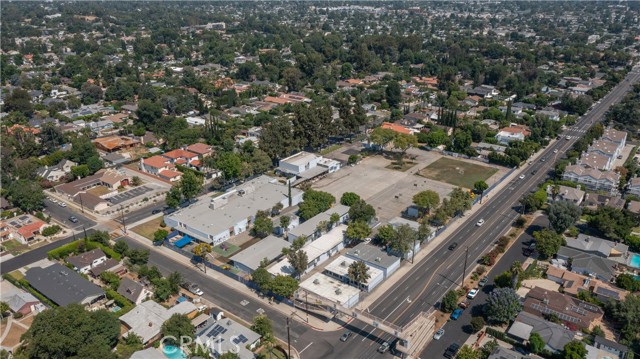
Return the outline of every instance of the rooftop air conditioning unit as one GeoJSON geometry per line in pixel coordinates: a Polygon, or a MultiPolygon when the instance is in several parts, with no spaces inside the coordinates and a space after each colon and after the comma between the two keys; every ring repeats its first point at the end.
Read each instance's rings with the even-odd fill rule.
{"type": "Polygon", "coordinates": [[[335,293],[338,295],[341,295],[342,293],[341,289],[336,289],[335,293]]]}
{"type": "Polygon", "coordinates": [[[317,285],[321,283],[320,282],[319,279],[315,278],[317,279],[314,279],[313,283],[317,285]]]}

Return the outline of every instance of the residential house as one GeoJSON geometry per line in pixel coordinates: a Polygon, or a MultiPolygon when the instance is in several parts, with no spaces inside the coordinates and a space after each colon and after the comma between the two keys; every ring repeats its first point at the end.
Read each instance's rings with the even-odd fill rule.
{"type": "Polygon", "coordinates": [[[620,179],[620,175],[615,172],[602,172],[598,170],[579,165],[570,165],[565,168],[562,179],[568,181],[576,182],[584,186],[585,188],[596,191],[606,191],[610,193],[616,193],[620,179]]]}
{"type": "Polygon", "coordinates": [[[580,184],[576,188],[560,185],[558,185],[555,189],[553,185],[549,185],[547,188],[548,201],[567,201],[575,204],[579,206],[583,201],[585,197],[586,193],[580,189],[580,184]]]}
{"type": "Polygon", "coordinates": [[[640,214],[640,201],[638,201],[630,200],[627,206],[627,210],[632,213],[636,214],[640,214]]]}
{"type": "Polygon", "coordinates": [[[140,142],[137,140],[129,137],[121,136],[109,136],[95,139],[93,142],[98,150],[110,153],[111,152],[134,148],[140,145],[140,142]]]}
{"type": "Polygon", "coordinates": [[[144,159],[140,159],[140,169],[145,172],[155,175],[163,179],[173,182],[179,181],[182,177],[182,173],[175,169],[175,165],[171,163],[169,159],[163,156],[157,155],[144,159]]]}
{"type": "Polygon", "coordinates": [[[122,264],[122,263],[112,258],[108,258],[107,260],[103,262],[92,267],[88,272],[92,277],[96,278],[100,277],[101,273],[106,272],[111,272],[121,277],[126,274],[127,270],[122,264]]]}
{"type": "Polygon", "coordinates": [[[620,359],[626,359],[631,350],[626,346],[617,342],[607,339],[601,336],[596,335],[594,338],[593,346],[608,353],[615,355],[620,359]]]}
{"type": "Polygon", "coordinates": [[[103,119],[101,120],[87,123],[87,127],[94,133],[98,133],[107,132],[113,130],[114,126],[114,124],[112,120],[108,119],[103,119]]]}
{"type": "Polygon", "coordinates": [[[472,95],[476,95],[482,98],[492,98],[496,96],[500,93],[494,86],[486,85],[481,85],[474,88],[469,89],[467,90],[467,94],[472,95]]]}
{"type": "Polygon", "coordinates": [[[153,293],[152,291],[148,289],[143,285],[129,278],[126,277],[121,279],[117,292],[121,295],[126,298],[134,304],[139,305],[144,301],[152,297],[153,293]]]}
{"type": "Polygon", "coordinates": [[[539,110],[541,111],[537,111],[536,114],[542,116],[542,117],[546,117],[551,120],[554,121],[559,121],[561,116],[559,112],[554,110],[539,110]]]}
{"type": "Polygon", "coordinates": [[[570,266],[570,270],[573,272],[587,275],[594,278],[607,282],[611,281],[616,275],[616,268],[618,268],[619,262],[599,256],[568,247],[562,246],[559,250],[556,256],[559,262],[566,266],[570,266]]]}
{"type": "Polygon", "coordinates": [[[604,314],[602,309],[596,305],[582,301],[576,298],[557,292],[538,287],[535,287],[528,292],[523,305],[523,311],[542,317],[549,315],[555,315],[566,325],[578,329],[590,329],[594,323],[601,320],[604,314]]]}
{"type": "Polygon", "coordinates": [[[584,201],[582,205],[587,208],[594,210],[602,206],[606,206],[618,209],[624,209],[626,201],[622,198],[617,195],[615,196],[605,195],[593,193],[586,193],[584,201]]]}
{"type": "Polygon", "coordinates": [[[620,153],[619,147],[614,143],[604,140],[596,140],[588,147],[587,152],[590,153],[597,153],[601,155],[606,156],[612,159],[612,160],[616,158],[620,153]]]}
{"type": "Polygon", "coordinates": [[[45,308],[41,301],[30,293],[22,289],[17,287],[7,280],[3,279],[0,282],[0,301],[8,304],[10,310],[14,313],[19,313],[23,315],[26,315],[33,312],[38,312],[45,309],[45,308]]]}
{"type": "Polygon", "coordinates": [[[31,267],[26,271],[25,280],[37,291],[59,306],[65,306],[69,304],[74,304],[89,305],[103,298],[105,294],[101,288],[85,279],[74,271],[58,263],[55,263],[45,268],[37,267],[31,267]]]}
{"type": "Polygon", "coordinates": [[[506,127],[501,129],[495,137],[499,143],[503,144],[507,144],[511,142],[517,141],[521,142],[525,140],[531,133],[528,128],[529,127],[518,125],[513,125],[513,123],[510,127],[506,127]]]}
{"type": "Polygon", "coordinates": [[[70,197],[75,197],[78,193],[85,192],[89,189],[98,186],[103,186],[111,190],[116,190],[120,187],[129,185],[130,179],[125,173],[112,169],[102,169],[94,174],[72,182],[60,185],[55,188],[58,193],[64,194],[70,197]]]}
{"type": "Polygon", "coordinates": [[[164,217],[165,223],[169,226],[200,241],[216,245],[229,239],[231,235],[237,235],[247,230],[253,222],[255,214],[259,211],[269,211],[280,202],[284,208],[296,205],[302,201],[303,191],[280,184],[275,178],[263,175],[246,182],[214,198],[206,198],[164,217]]]}
{"type": "Polygon", "coordinates": [[[614,260],[617,258],[622,259],[628,257],[629,253],[629,247],[623,243],[610,241],[605,239],[586,235],[581,233],[577,238],[565,237],[566,246],[581,251],[614,260]]]}
{"type": "Polygon", "coordinates": [[[368,265],[374,268],[380,269],[383,273],[385,279],[389,278],[400,266],[400,258],[389,254],[379,247],[363,242],[348,250],[344,253],[345,257],[357,260],[362,260],[368,265]]]}
{"type": "Polygon", "coordinates": [[[31,215],[25,214],[7,219],[6,222],[2,222],[2,236],[3,240],[10,239],[16,240],[22,244],[29,244],[38,238],[37,236],[49,225],[45,222],[31,215]]]}
{"type": "Polygon", "coordinates": [[[40,167],[37,171],[38,176],[49,181],[56,182],[67,175],[71,173],[71,168],[78,165],[75,162],[65,159],[53,166],[48,166],[40,167]]]}
{"type": "Polygon", "coordinates": [[[510,337],[524,344],[528,341],[531,333],[538,333],[542,338],[545,344],[545,349],[555,353],[561,353],[565,345],[574,340],[575,334],[574,332],[560,325],[543,319],[537,316],[522,310],[518,315],[506,333],[510,337]]]}
{"type": "Polygon", "coordinates": [[[213,148],[209,145],[202,143],[195,143],[184,148],[186,151],[197,154],[200,158],[210,157],[213,153],[213,148]]]}
{"type": "Polygon", "coordinates": [[[569,294],[577,297],[580,292],[586,292],[590,294],[603,302],[607,302],[610,300],[619,301],[623,300],[629,292],[625,290],[616,287],[606,282],[566,270],[553,266],[549,266],[546,273],[548,279],[561,285],[563,289],[563,293],[569,294]]]}
{"type": "Polygon", "coordinates": [[[90,269],[103,263],[107,260],[106,254],[100,248],[96,248],[96,249],[73,256],[68,257],[64,260],[73,266],[76,271],[82,274],[87,274],[90,269]]]}
{"type": "Polygon", "coordinates": [[[640,197],[640,177],[635,177],[630,180],[627,191],[628,194],[640,197]]]}
{"type": "Polygon", "coordinates": [[[514,350],[509,349],[499,346],[498,345],[488,357],[487,359],[531,359],[533,358],[527,355],[524,355],[514,350]]]}
{"type": "Polygon", "coordinates": [[[289,242],[281,238],[271,235],[270,235],[251,246],[232,256],[230,259],[233,263],[235,267],[247,273],[251,273],[260,267],[261,263],[265,260],[269,263],[282,257],[282,250],[290,246],[289,242]]]}
{"type": "Polygon", "coordinates": [[[622,152],[626,144],[627,136],[627,131],[619,131],[614,129],[608,126],[604,131],[602,137],[601,135],[600,140],[608,141],[617,145],[617,150],[618,154],[622,152]]]}
{"type": "Polygon", "coordinates": [[[184,301],[168,309],[152,300],[147,300],[136,306],[130,311],[119,318],[124,326],[123,331],[125,332],[124,337],[127,337],[131,333],[138,335],[142,339],[143,345],[160,338],[162,325],[168,319],[175,314],[181,314],[191,316],[197,313],[197,308],[192,302],[184,301]]]}
{"type": "Polygon", "coordinates": [[[206,327],[197,334],[196,343],[204,345],[208,348],[214,358],[218,358],[227,352],[235,353],[238,359],[255,359],[255,354],[251,351],[257,348],[260,343],[261,336],[259,334],[229,318],[222,318],[218,321],[211,318],[207,322],[206,327]]]}
{"type": "Polygon", "coordinates": [[[169,162],[175,165],[183,165],[189,167],[193,167],[193,161],[199,161],[198,154],[188,151],[181,149],[177,149],[170,151],[163,154],[161,156],[169,160],[169,162]]]}
{"type": "Polygon", "coordinates": [[[397,133],[402,134],[408,135],[412,134],[417,131],[405,127],[405,126],[400,125],[393,123],[387,122],[383,122],[381,128],[385,129],[389,129],[397,133]]]}

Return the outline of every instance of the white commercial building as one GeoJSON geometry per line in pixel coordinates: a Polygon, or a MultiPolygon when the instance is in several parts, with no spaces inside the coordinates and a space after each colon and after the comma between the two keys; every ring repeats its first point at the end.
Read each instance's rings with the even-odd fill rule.
{"type": "Polygon", "coordinates": [[[164,217],[166,224],[182,233],[190,236],[200,241],[216,245],[227,240],[232,236],[246,231],[253,222],[256,213],[260,210],[269,211],[279,203],[285,208],[296,205],[302,201],[303,192],[295,188],[290,188],[291,198],[289,198],[289,189],[287,185],[280,184],[275,178],[263,175],[214,198],[203,196],[195,203],[164,217]]]}
{"type": "Polygon", "coordinates": [[[361,260],[371,267],[377,268],[383,271],[384,277],[385,279],[390,277],[400,266],[400,258],[389,254],[378,247],[363,242],[348,250],[345,254],[346,257],[356,260],[361,260]]]}
{"type": "Polygon", "coordinates": [[[332,214],[336,213],[340,218],[338,223],[345,223],[349,218],[349,213],[350,207],[340,204],[339,204],[319,214],[296,226],[288,232],[288,239],[291,243],[296,239],[301,237],[310,240],[314,240],[322,235],[322,231],[318,229],[318,225],[323,222],[329,223],[332,214]]]}
{"type": "Polygon", "coordinates": [[[340,169],[341,165],[340,162],[310,153],[302,151],[279,161],[279,170],[284,173],[296,176],[306,180],[325,174],[334,172],[340,169]]]}
{"type": "Polygon", "coordinates": [[[339,280],[320,273],[317,273],[312,276],[300,284],[300,288],[348,308],[355,306],[359,301],[360,290],[346,284],[339,280]]]}
{"type": "Polygon", "coordinates": [[[381,283],[384,279],[384,272],[378,268],[373,267],[365,263],[367,267],[367,274],[371,277],[365,282],[355,282],[349,278],[349,267],[354,263],[359,261],[342,255],[326,266],[323,273],[336,278],[344,282],[355,286],[362,290],[369,292],[381,283]]]}
{"type": "MultiPolygon", "coordinates": [[[[338,225],[324,235],[314,241],[308,242],[301,249],[306,252],[308,259],[308,266],[304,273],[306,273],[325,261],[332,256],[338,253],[345,245],[345,234],[347,227],[346,225],[338,225]]],[[[284,259],[272,265],[268,270],[272,275],[292,275],[295,271],[286,257],[284,259]]]]}

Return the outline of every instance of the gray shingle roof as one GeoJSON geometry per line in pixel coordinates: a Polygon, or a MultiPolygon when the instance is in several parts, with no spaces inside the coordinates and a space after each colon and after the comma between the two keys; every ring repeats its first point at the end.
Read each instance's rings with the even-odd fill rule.
{"type": "Polygon", "coordinates": [[[104,291],[96,285],[86,280],[74,271],[57,263],[46,268],[34,267],[27,270],[25,278],[31,286],[58,305],[63,306],[74,303],[80,304],[88,298],[103,295],[104,291]]]}

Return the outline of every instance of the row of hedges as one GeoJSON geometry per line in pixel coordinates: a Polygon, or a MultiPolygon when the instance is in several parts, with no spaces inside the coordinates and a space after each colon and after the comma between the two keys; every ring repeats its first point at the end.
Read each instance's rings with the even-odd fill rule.
{"type": "Polygon", "coordinates": [[[9,274],[4,274],[2,277],[17,287],[22,288],[26,290],[32,294],[42,302],[50,307],[56,307],[57,305],[50,300],[32,287],[26,279],[17,279],[9,274]]]}
{"type": "Polygon", "coordinates": [[[106,294],[107,298],[114,301],[121,309],[121,310],[117,312],[117,316],[121,316],[127,313],[135,307],[135,305],[127,299],[115,291],[111,289],[107,289],[106,294]]]}
{"type": "Polygon", "coordinates": [[[510,238],[506,236],[503,236],[499,238],[497,246],[494,248],[481,258],[481,263],[488,266],[493,266],[496,262],[499,255],[505,252],[510,242],[510,238]]]}
{"type": "MultiPolygon", "coordinates": [[[[48,259],[64,259],[70,255],[78,252],[78,246],[86,240],[82,239],[57,248],[47,252],[48,259]]],[[[101,243],[90,241],[86,241],[86,250],[89,251],[98,248],[102,249],[105,254],[110,258],[117,260],[121,260],[121,255],[109,247],[101,243]]]]}

